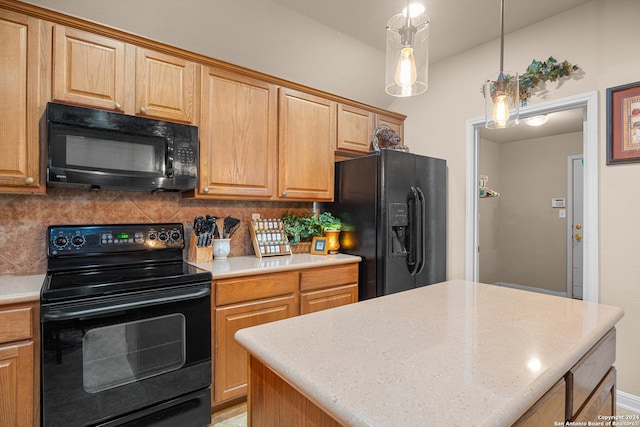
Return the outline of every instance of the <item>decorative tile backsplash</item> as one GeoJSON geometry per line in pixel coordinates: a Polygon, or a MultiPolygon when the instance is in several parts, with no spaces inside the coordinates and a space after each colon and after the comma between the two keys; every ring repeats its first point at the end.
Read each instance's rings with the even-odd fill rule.
{"type": "MultiPolygon", "coordinates": [[[[280,217],[287,209],[308,210],[312,207],[310,203],[301,203],[230,201],[218,201],[184,198],[180,193],[166,193],[116,192],[106,191],[92,192],[85,190],[49,188],[45,196],[17,195],[0,195],[0,274],[25,274],[44,273],[46,269],[46,230],[49,225],[81,224],[182,222],[186,229],[190,229],[195,216],[211,215],[220,218],[230,215],[241,220],[241,225],[232,238],[230,257],[254,254],[248,228],[252,213],[260,213],[262,217],[280,217]]],[[[221,218],[217,225],[223,226],[221,218]]]]}

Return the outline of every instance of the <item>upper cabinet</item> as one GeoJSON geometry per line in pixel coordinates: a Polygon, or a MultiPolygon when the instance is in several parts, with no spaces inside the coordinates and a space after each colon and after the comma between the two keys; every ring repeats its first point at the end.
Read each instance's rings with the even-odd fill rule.
{"type": "Polygon", "coordinates": [[[47,94],[50,87],[47,80],[49,75],[48,56],[50,39],[46,30],[47,24],[37,19],[9,11],[0,9],[0,70],[0,127],[0,192],[17,193],[44,193],[45,188],[41,171],[39,140],[39,120],[48,99],[47,94]]]}
{"type": "Polygon", "coordinates": [[[54,25],[53,63],[53,99],[58,101],[169,120],[193,123],[195,115],[197,77],[196,72],[197,65],[193,62],[139,47],[113,39],[61,25],[54,25]]]}
{"type": "Polygon", "coordinates": [[[52,94],[54,100],[87,106],[120,111],[124,111],[127,102],[125,98],[127,92],[125,87],[127,45],[122,42],[68,27],[55,25],[54,29],[52,94]]]}
{"type": "Polygon", "coordinates": [[[280,88],[279,97],[279,186],[279,197],[285,199],[332,200],[334,185],[334,153],[336,137],[336,126],[337,102],[287,88],[280,88]]]}
{"type": "Polygon", "coordinates": [[[136,84],[135,88],[136,98],[136,114],[176,121],[180,121],[190,123],[194,123],[194,115],[196,87],[196,63],[143,48],[136,48],[136,84]]]}
{"type": "Polygon", "coordinates": [[[372,150],[371,143],[373,131],[375,127],[375,113],[353,106],[342,104],[338,104],[338,133],[336,149],[340,151],[344,150],[367,153],[372,150]]]}
{"type": "Polygon", "coordinates": [[[399,134],[402,139],[401,141],[401,145],[405,145],[404,142],[404,119],[397,118],[380,114],[376,114],[376,120],[375,127],[383,124],[387,125],[398,134],[399,134]]]}
{"type": "Polygon", "coordinates": [[[203,67],[200,136],[201,143],[200,158],[200,184],[198,190],[198,195],[238,198],[271,199],[275,195],[277,155],[277,88],[269,83],[211,67],[203,67]]]}

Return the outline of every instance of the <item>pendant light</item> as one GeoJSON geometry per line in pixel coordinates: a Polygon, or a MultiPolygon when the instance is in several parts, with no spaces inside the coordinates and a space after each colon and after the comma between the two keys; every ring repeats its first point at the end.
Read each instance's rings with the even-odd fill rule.
{"type": "Polygon", "coordinates": [[[386,27],[387,33],[386,56],[385,91],[391,95],[401,97],[414,96],[425,92],[428,87],[428,41],[429,19],[423,9],[418,14],[416,7],[411,8],[408,0],[405,13],[397,14],[390,18],[386,27]]]}
{"type": "Polygon", "coordinates": [[[485,126],[488,128],[504,128],[517,125],[519,121],[519,109],[520,105],[519,96],[519,85],[518,74],[515,72],[506,72],[503,70],[504,58],[504,0],[501,0],[500,70],[499,73],[493,75],[487,78],[484,86],[485,108],[485,126]]]}

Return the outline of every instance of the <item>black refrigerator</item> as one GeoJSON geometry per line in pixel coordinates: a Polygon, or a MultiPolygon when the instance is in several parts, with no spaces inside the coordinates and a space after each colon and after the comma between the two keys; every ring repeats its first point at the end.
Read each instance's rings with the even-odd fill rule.
{"type": "Polygon", "coordinates": [[[446,161],[395,150],[383,149],[365,156],[336,162],[334,202],[325,204],[323,208],[342,220],[344,227],[341,236],[341,252],[362,257],[359,274],[359,300],[369,299],[439,282],[446,281],[446,161]]]}

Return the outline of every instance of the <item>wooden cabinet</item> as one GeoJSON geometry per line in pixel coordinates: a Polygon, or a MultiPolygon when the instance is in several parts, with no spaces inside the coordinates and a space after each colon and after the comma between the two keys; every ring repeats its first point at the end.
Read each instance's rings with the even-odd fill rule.
{"type": "Polygon", "coordinates": [[[260,80],[239,75],[211,67],[203,67],[202,88],[202,116],[200,128],[200,185],[197,193],[213,196],[240,198],[269,199],[275,195],[277,155],[277,88],[273,85],[260,80]]]}
{"type": "Polygon", "coordinates": [[[87,106],[124,112],[126,107],[130,110],[125,99],[127,90],[125,82],[127,71],[127,65],[126,56],[134,54],[133,47],[128,52],[126,43],[65,26],[55,25],[53,31],[53,71],[52,94],[54,100],[87,106]]]}
{"type": "Polygon", "coordinates": [[[350,264],[336,267],[331,267],[302,271],[300,274],[300,314],[305,314],[357,302],[358,298],[358,264],[350,264]]]}
{"type": "Polygon", "coordinates": [[[240,329],[291,317],[297,314],[294,296],[290,295],[283,297],[256,301],[243,304],[220,308],[216,308],[215,313],[216,322],[214,368],[214,402],[219,402],[247,394],[247,353],[234,339],[235,332],[240,329]]]}
{"type": "Polygon", "coordinates": [[[381,114],[377,114],[376,117],[375,127],[383,124],[387,125],[392,129],[398,134],[399,134],[402,139],[401,144],[405,146],[404,135],[404,121],[400,119],[389,116],[386,116],[381,114]]]}
{"type": "Polygon", "coordinates": [[[40,161],[39,120],[48,99],[50,69],[48,63],[50,38],[46,30],[47,24],[37,19],[10,11],[0,10],[0,38],[2,45],[0,54],[0,119],[0,192],[25,193],[45,193],[40,161]]]}
{"type": "Polygon", "coordinates": [[[337,118],[338,120],[337,124],[338,132],[336,150],[341,151],[343,150],[363,153],[367,153],[372,150],[371,144],[373,131],[375,127],[375,114],[364,109],[344,104],[338,104],[337,118]]]}
{"type": "Polygon", "coordinates": [[[616,414],[616,371],[614,367],[611,367],[607,374],[600,383],[585,404],[572,420],[577,423],[584,422],[596,422],[603,419],[607,420],[616,414]]]}
{"type": "Polygon", "coordinates": [[[142,48],[136,48],[136,61],[135,84],[136,101],[135,114],[175,121],[194,123],[195,113],[198,103],[196,102],[197,66],[194,62],[189,61],[169,55],[142,48]]]}
{"type": "Polygon", "coordinates": [[[275,273],[214,280],[213,285],[212,304],[215,308],[212,318],[213,392],[213,407],[223,407],[226,402],[245,396],[247,392],[247,353],[234,339],[235,332],[240,329],[351,303],[357,302],[358,292],[358,263],[275,273]]]}
{"type": "Polygon", "coordinates": [[[111,38],[56,24],[53,31],[53,99],[59,101],[90,107],[105,109],[175,121],[194,123],[196,103],[197,65],[193,62],[139,47],[111,38]]]}
{"type": "Polygon", "coordinates": [[[5,426],[23,427],[39,425],[39,417],[37,409],[39,405],[39,377],[37,344],[38,326],[39,322],[37,310],[33,305],[27,304],[0,306],[0,425],[5,426]]]}
{"type": "Polygon", "coordinates": [[[528,427],[553,426],[555,422],[561,422],[565,420],[565,406],[566,384],[564,378],[559,381],[522,416],[514,425],[517,427],[528,427]]]}
{"type": "Polygon", "coordinates": [[[334,150],[336,138],[336,119],[337,103],[334,101],[287,88],[279,88],[279,139],[278,184],[279,198],[289,200],[332,200],[334,187],[334,150]]]}

